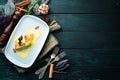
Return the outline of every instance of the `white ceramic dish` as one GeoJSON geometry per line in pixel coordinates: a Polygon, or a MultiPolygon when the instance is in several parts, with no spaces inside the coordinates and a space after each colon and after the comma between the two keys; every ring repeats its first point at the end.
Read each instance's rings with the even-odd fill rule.
{"type": "Polygon", "coordinates": [[[29,15],[26,15],[22,17],[16,26],[10,37],[5,49],[5,55],[9,61],[16,65],[20,67],[27,68],[31,66],[32,66],[32,65],[36,59],[40,52],[44,44],[49,33],[49,28],[48,26],[44,21],[37,17],[29,15]],[[36,26],[37,24],[40,28],[42,34],[41,35],[38,40],[37,40],[35,45],[34,45],[30,51],[30,53],[28,57],[26,58],[21,58],[17,55],[15,54],[18,54],[13,52],[14,43],[14,39],[15,37],[25,33],[28,28],[28,27],[32,26],[36,26]]]}

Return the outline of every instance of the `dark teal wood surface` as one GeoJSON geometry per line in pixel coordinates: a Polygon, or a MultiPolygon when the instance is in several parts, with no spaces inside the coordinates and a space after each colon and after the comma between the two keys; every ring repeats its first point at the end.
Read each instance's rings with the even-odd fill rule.
{"type": "MultiPolygon", "coordinates": [[[[120,80],[120,51],[120,0],[50,0],[49,7],[50,5],[50,12],[48,16],[50,17],[51,21],[54,19],[61,25],[62,29],[61,31],[55,32],[53,33],[56,37],[60,43],[59,45],[61,49],[65,51],[67,55],[68,56],[65,57],[69,59],[70,67],[67,69],[68,73],[66,74],[54,74],[54,76],[53,80],[120,80]]],[[[38,80],[38,75],[37,77],[34,73],[37,68],[38,67],[34,68],[23,74],[18,73],[11,63],[7,60],[3,54],[1,52],[0,57],[0,80],[38,80]]],[[[43,80],[48,80],[48,69],[47,72],[43,80]]],[[[0,4],[5,4],[5,1],[8,1],[6,0],[0,0],[0,4]]],[[[17,0],[17,2],[21,1],[22,0],[17,0]]]]}
{"type": "Polygon", "coordinates": [[[49,16],[52,20],[55,19],[60,23],[62,27],[62,31],[67,32],[118,32],[120,31],[119,27],[120,23],[120,15],[118,14],[74,14],[68,13],[70,14],[50,14],[49,16]]]}
{"type": "Polygon", "coordinates": [[[50,5],[51,3],[50,7],[53,9],[51,9],[51,13],[84,13],[82,14],[87,13],[120,13],[119,8],[120,10],[119,5],[120,1],[118,0],[104,0],[106,1],[102,0],[68,0],[70,1],[66,0],[51,0],[50,5]]]}

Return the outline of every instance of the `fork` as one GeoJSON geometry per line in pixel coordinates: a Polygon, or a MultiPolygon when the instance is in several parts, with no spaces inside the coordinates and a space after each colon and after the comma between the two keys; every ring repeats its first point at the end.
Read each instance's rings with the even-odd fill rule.
{"type": "Polygon", "coordinates": [[[46,69],[48,66],[56,61],[58,61],[64,57],[66,56],[65,52],[63,52],[59,54],[54,58],[54,60],[50,62],[50,63],[40,69],[42,69],[42,71],[39,75],[39,79],[42,79],[45,73],[46,69]]]}
{"type": "Polygon", "coordinates": [[[52,60],[53,60],[59,51],[60,48],[59,47],[55,47],[55,50],[54,48],[52,55],[51,53],[50,59],[46,65],[36,71],[35,74],[37,75],[40,74],[45,68],[45,72],[46,70],[49,65],[51,61],[52,60]]]}
{"type": "Polygon", "coordinates": [[[67,55],[66,54],[64,51],[62,52],[55,57],[53,61],[50,62],[51,64],[55,62],[56,61],[58,61],[67,55]]]}

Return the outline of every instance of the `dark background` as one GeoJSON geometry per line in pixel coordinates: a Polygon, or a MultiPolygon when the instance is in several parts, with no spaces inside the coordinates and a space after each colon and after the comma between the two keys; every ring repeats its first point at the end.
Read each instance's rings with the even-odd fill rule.
{"type": "MultiPolygon", "coordinates": [[[[50,0],[49,7],[50,5],[50,12],[48,16],[49,18],[50,16],[51,22],[54,18],[62,27],[62,30],[57,32],[52,33],[56,36],[56,37],[60,43],[60,48],[65,51],[69,60],[70,66],[68,69],[68,73],[66,74],[54,74],[54,76],[53,80],[120,80],[120,27],[120,0],[50,0]]],[[[29,71],[23,74],[18,73],[14,68],[12,64],[8,61],[2,53],[0,55],[0,79],[3,80],[38,80],[38,78],[34,73],[36,69],[29,70],[29,71]]],[[[5,4],[5,0],[0,0],[0,4],[5,4]]],[[[43,80],[48,80],[48,75],[47,73],[43,80]]]]}

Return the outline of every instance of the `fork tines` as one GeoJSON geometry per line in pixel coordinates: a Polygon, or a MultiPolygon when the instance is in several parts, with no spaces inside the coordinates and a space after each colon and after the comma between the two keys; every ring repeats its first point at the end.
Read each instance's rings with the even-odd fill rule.
{"type": "Polygon", "coordinates": [[[58,55],[60,59],[61,59],[66,56],[66,53],[64,51],[59,54],[58,55]]]}

